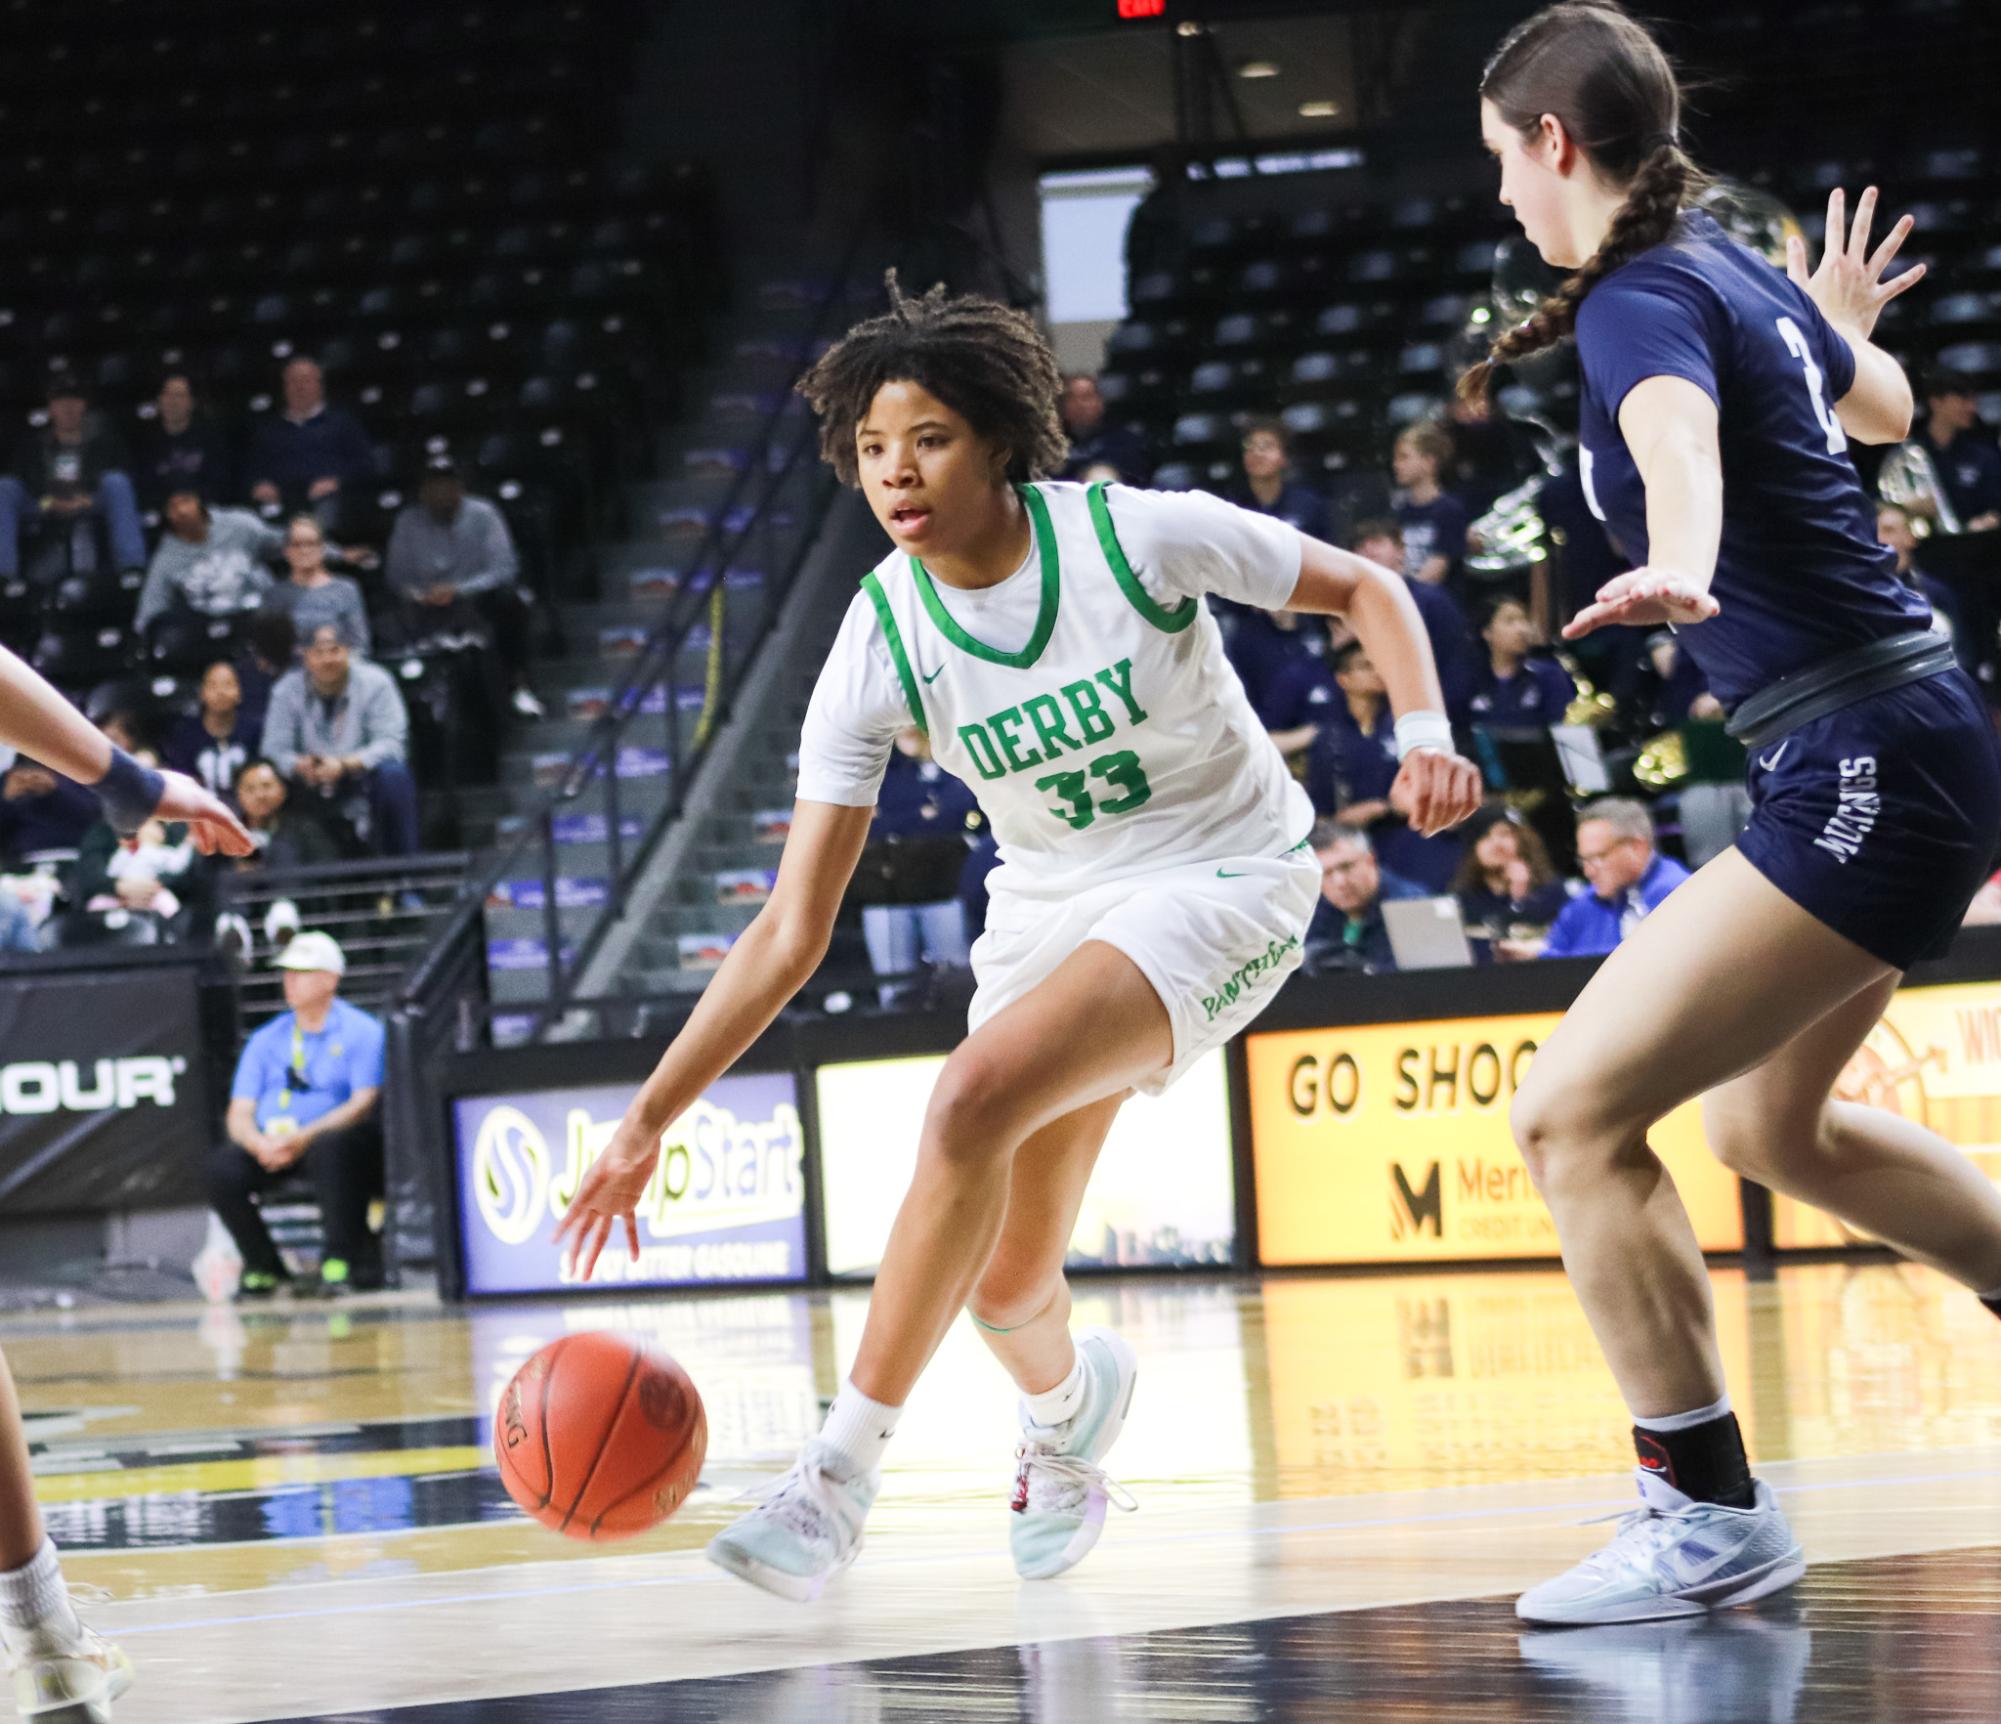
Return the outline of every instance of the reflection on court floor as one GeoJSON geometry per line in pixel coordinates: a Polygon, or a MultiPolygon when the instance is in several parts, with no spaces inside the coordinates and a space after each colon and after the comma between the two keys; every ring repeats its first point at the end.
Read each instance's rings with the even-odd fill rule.
{"type": "Polygon", "coordinates": [[[2001,1520],[2001,1331],[1977,1303],[1926,1272],[1874,1263],[1789,1269],[1768,1284],[1717,1275],[1723,1349],[1753,1452],[1821,1566],[1798,1607],[1729,1617],[1697,1633],[1579,1637],[1519,1639],[1501,1598],[1602,1537],[1576,1521],[1624,1505],[1625,1417],[1566,1283],[1551,1271],[1082,1282],[1078,1320],[1121,1326],[1141,1349],[1140,1396],[1112,1469],[1141,1500],[1081,1570],[1056,1585],[1021,1585],[1005,1559],[1014,1395],[968,1326],[951,1336],[903,1423],[865,1557],[816,1610],[778,1605],[708,1569],[698,1548],[810,1433],[860,1335],[864,1292],[439,1308],[412,1300],[248,1311],[122,1309],[0,1324],[28,1406],[39,1482],[75,1577],[115,1593],[101,1615],[143,1665],[120,1724],[234,1724],[273,1719],[870,1718],[1309,1718],[1340,1702],[1361,1718],[1722,1719],[1674,1695],[1725,1692],[1730,1667],[1795,1673],[1759,1688],[1758,1720],[1996,1716],[2000,1644],[1985,1597],[2001,1520]],[[581,1328],[618,1328],[683,1359],[706,1395],[712,1438],[704,1484],[681,1515],[647,1539],[603,1550],[555,1539],[512,1511],[487,1459],[487,1425],[501,1386],[547,1340],[581,1328]],[[1898,1711],[1857,1687],[1877,1639],[1901,1623],[1899,1644],[1986,1710],[1898,1711]]]}

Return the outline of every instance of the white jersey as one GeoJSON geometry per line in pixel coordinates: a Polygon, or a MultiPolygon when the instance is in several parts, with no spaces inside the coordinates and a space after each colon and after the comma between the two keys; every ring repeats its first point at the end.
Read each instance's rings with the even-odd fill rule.
{"type": "Polygon", "coordinates": [[[940,585],[913,556],[893,551],[862,584],[816,687],[802,735],[799,796],[860,807],[873,804],[895,732],[915,721],[927,732],[935,759],[973,790],[997,838],[1002,865],[989,884],[995,895],[1051,897],[1206,860],[1281,855],[1307,837],[1313,809],[1252,710],[1202,594],[1209,591],[1264,608],[1282,607],[1297,586],[1301,542],[1293,528],[1205,495],[1047,482],[1022,487],[1035,542],[1017,574],[978,594],[940,585]]]}

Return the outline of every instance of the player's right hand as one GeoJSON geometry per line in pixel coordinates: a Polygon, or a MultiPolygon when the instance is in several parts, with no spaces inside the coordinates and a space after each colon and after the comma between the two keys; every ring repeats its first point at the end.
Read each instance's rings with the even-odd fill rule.
{"type": "Polygon", "coordinates": [[[1482,792],[1481,776],[1473,763],[1461,755],[1427,747],[1417,747],[1404,760],[1388,796],[1392,808],[1406,816],[1411,827],[1428,838],[1469,818],[1479,805],[1482,792]]]}
{"type": "Polygon", "coordinates": [[[175,771],[162,772],[165,788],[154,813],[162,820],[188,823],[195,846],[204,856],[219,853],[234,857],[248,856],[255,847],[252,837],[235,814],[226,805],[190,777],[175,771]]]}
{"type": "Polygon", "coordinates": [[[1786,269],[1791,280],[1806,292],[1830,324],[1847,335],[1868,341],[1885,304],[1916,285],[1926,274],[1926,264],[1916,263],[1884,284],[1882,275],[1915,226],[1911,215],[1902,216],[1872,255],[1868,248],[1879,193],[1872,185],[1859,197],[1852,227],[1846,218],[1844,190],[1836,186],[1829,195],[1823,256],[1811,275],[1807,268],[1808,249],[1803,235],[1788,237],[1786,269]]]}
{"type": "Polygon", "coordinates": [[[553,1241],[561,1247],[567,1238],[566,1267],[580,1271],[572,1278],[587,1283],[614,1227],[622,1220],[631,1257],[636,1262],[641,1254],[635,1210],[652,1176],[661,1152],[660,1132],[639,1126],[630,1113],[619,1124],[601,1156],[589,1167],[578,1190],[555,1229],[553,1241]]]}

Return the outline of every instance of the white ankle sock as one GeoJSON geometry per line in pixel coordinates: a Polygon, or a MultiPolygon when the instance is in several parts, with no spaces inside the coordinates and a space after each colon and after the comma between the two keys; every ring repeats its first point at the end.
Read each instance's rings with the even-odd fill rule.
{"type": "Polygon", "coordinates": [[[1030,1422],[1041,1428],[1052,1428],[1071,1420],[1082,1407],[1088,1382],[1083,1360],[1080,1353],[1074,1356],[1071,1370],[1061,1383],[1043,1393],[1023,1396],[1023,1405],[1030,1422]]]}
{"type": "Polygon", "coordinates": [[[1679,1414],[1643,1417],[1635,1415],[1632,1423],[1638,1428],[1659,1433],[1669,1433],[1691,1428],[1722,1417],[1732,1411],[1730,1396],[1726,1392],[1719,1400],[1708,1406],[1679,1414]]]}
{"type": "Polygon", "coordinates": [[[77,1625],[53,1543],[46,1538],[36,1556],[21,1568],[0,1573],[0,1631],[50,1626],[67,1633],[74,1633],[77,1625]]]}
{"type": "Polygon", "coordinates": [[[871,1400],[848,1381],[841,1386],[818,1439],[851,1467],[850,1477],[879,1470],[889,1441],[900,1418],[902,1409],[871,1400]]]}

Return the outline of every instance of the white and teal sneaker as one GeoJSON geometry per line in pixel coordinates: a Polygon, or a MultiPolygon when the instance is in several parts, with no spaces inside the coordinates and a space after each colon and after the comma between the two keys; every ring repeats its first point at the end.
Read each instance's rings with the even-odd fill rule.
{"type": "Polygon", "coordinates": [[[843,1479],[840,1458],[817,1438],[808,1444],[790,1471],[766,1490],[757,1507],[710,1542],[706,1556],[720,1567],[779,1597],[802,1603],[816,1600],[829,1580],[850,1566],[861,1549],[864,1522],[879,1489],[880,1475],[871,1472],[843,1479]]]}
{"type": "Polygon", "coordinates": [[[1017,1450],[1018,1472],[1011,1508],[1010,1544],[1017,1573],[1024,1579],[1051,1579],[1074,1567],[1093,1547],[1102,1533],[1108,1502],[1129,1513],[1138,1505],[1098,1464],[1122,1432],[1136,1384],[1137,1360],[1131,1345],[1110,1330],[1094,1329],[1078,1334],[1075,1345],[1086,1370],[1086,1389],[1079,1410],[1060,1426],[1033,1426],[1023,1409],[1023,1441],[1017,1450]]]}
{"type": "Polygon", "coordinates": [[[112,1703],[132,1685],[134,1669],[122,1651],[80,1622],[74,1635],[47,1628],[6,1631],[4,1650],[13,1679],[16,1702],[21,1718],[31,1724],[112,1724],[112,1703]]]}
{"type": "Polygon", "coordinates": [[[1524,1621],[1553,1626],[1643,1622],[1694,1616],[1767,1596],[1795,1583],[1804,1573],[1803,1555],[1769,1487],[1758,1481],[1752,1506],[1745,1509],[1694,1501],[1657,1476],[1637,1468],[1642,1507],[1623,1516],[1617,1533],[1605,1547],[1562,1575],[1527,1592],[1517,1602],[1517,1616],[1524,1621]]]}

